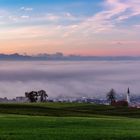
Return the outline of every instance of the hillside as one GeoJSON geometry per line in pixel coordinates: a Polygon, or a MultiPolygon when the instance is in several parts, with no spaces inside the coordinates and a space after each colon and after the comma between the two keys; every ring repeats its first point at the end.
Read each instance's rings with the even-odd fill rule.
{"type": "Polygon", "coordinates": [[[130,117],[139,118],[140,116],[140,109],[131,108],[125,107],[117,107],[101,105],[90,104],[76,103],[33,103],[35,104],[26,103],[24,104],[0,104],[0,113],[3,114],[13,114],[26,115],[43,116],[47,116],[64,117],[68,116],[75,117],[91,117],[97,115],[118,116],[130,117]]]}
{"type": "Polygon", "coordinates": [[[140,120],[138,119],[140,116],[140,110],[138,109],[121,108],[117,108],[110,106],[99,105],[89,104],[65,103],[47,103],[29,104],[0,104],[0,140],[33,140],[31,139],[38,140],[94,140],[140,140],[140,120]]]}

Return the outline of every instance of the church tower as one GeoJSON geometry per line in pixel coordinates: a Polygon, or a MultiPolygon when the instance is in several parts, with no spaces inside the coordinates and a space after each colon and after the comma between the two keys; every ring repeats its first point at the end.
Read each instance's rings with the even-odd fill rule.
{"type": "Polygon", "coordinates": [[[128,87],[127,94],[127,100],[129,106],[130,103],[130,89],[128,87]]]}

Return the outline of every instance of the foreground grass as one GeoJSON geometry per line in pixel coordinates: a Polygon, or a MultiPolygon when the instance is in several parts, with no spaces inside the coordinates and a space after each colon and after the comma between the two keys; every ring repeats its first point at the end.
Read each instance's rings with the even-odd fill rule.
{"type": "Polygon", "coordinates": [[[117,117],[102,117],[98,116],[90,118],[86,117],[51,117],[31,116],[27,116],[7,115],[1,115],[0,118],[0,139],[3,140],[33,140],[31,139],[38,140],[139,140],[140,138],[140,120],[138,119],[123,118],[117,117]]]}
{"type": "Polygon", "coordinates": [[[98,105],[88,104],[80,104],[74,103],[76,104],[66,103],[46,103],[42,104],[0,104],[0,140],[140,140],[140,109],[123,108],[125,107],[116,108],[111,106],[98,105]]]}

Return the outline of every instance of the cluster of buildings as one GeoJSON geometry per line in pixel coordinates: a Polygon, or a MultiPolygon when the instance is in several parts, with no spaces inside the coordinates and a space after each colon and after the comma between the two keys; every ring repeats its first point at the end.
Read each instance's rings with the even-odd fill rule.
{"type": "MultiPolygon", "coordinates": [[[[62,102],[77,103],[88,103],[103,104],[107,104],[108,102],[107,100],[103,99],[98,99],[86,97],[68,98],[69,97],[64,98],[66,97],[59,97],[55,98],[49,98],[48,97],[47,102],[57,102],[64,103],[62,102]]],[[[28,98],[20,96],[21,97],[18,97],[11,99],[6,98],[8,97],[0,98],[0,103],[24,103],[29,102],[28,98]]]]}
{"type": "Polygon", "coordinates": [[[18,97],[11,99],[6,98],[8,97],[0,98],[0,103],[23,103],[28,102],[28,99],[25,97],[19,96],[21,97],[18,97]]]}

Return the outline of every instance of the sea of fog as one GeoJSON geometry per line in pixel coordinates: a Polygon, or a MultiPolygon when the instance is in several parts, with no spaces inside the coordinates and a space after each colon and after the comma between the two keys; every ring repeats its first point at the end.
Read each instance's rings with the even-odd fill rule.
{"type": "Polygon", "coordinates": [[[0,97],[4,97],[13,98],[17,96],[23,96],[26,91],[45,89],[50,97],[64,96],[67,97],[79,97],[83,96],[92,97],[105,97],[107,92],[112,88],[114,88],[118,94],[125,94],[129,86],[132,94],[140,94],[140,62],[138,61],[81,61],[77,62],[57,61],[52,61],[48,62],[44,61],[28,61],[30,62],[24,61],[0,61],[0,97]]]}

